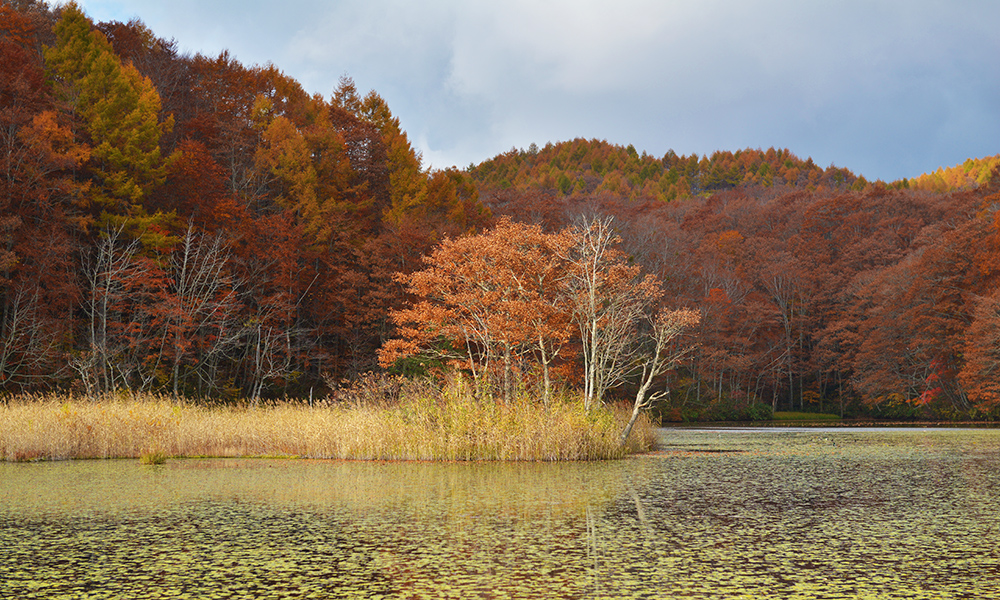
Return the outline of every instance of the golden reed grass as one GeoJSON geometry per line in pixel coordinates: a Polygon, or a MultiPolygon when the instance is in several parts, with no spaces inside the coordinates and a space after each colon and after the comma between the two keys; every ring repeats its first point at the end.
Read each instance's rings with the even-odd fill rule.
{"type": "Polygon", "coordinates": [[[629,444],[623,448],[617,439],[628,416],[627,411],[603,409],[586,413],[579,402],[556,401],[549,407],[525,401],[502,403],[477,401],[461,394],[442,394],[438,397],[415,397],[384,403],[324,403],[316,407],[289,402],[236,406],[209,406],[152,395],[124,398],[73,398],[59,395],[19,396],[0,401],[0,460],[13,461],[106,458],[140,458],[155,463],[164,457],[239,457],[272,456],[374,460],[476,460],[537,461],[609,459],[650,449],[654,438],[649,420],[642,420],[633,431],[629,444]]]}

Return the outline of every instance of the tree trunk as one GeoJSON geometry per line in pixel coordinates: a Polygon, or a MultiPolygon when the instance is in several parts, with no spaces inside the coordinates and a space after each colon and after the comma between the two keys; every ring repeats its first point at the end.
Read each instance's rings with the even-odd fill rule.
{"type": "Polygon", "coordinates": [[[634,404],[632,413],[628,422],[621,435],[620,439],[621,445],[625,444],[640,414],[643,407],[637,402],[634,404]]]}

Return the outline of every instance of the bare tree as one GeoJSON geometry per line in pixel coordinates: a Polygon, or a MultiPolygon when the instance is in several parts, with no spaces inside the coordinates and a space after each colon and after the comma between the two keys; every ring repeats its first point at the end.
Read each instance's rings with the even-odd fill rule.
{"type": "Polygon", "coordinates": [[[658,279],[652,275],[643,276],[639,267],[631,264],[625,254],[619,249],[620,239],[614,231],[612,217],[583,220],[576,225],[577,239],[570,261],[567,290],[570,296],[583,350],[585,406],[588,410],[600,404],[606,391],[623,383],[639,374],[639,385],[630,419],[621,435],[621,443],[625,443],[640,413],[668,392],[660,391],[649,394],[655,379],[674,366],[677,360],[689,352],[693,346],[680,346],[675,341],[683,331],[699,322],[701,313],[687,309],[675,310],[662,309],[654,314],[652,309],[662,298],[662,288],[658,279]]]}
{"type": "Polygon", "coordinates": [[[585,407],[589,410],[600,404],[606,391],[624,382],[636,368],[637,338],[637,326],[660,293],[659,281],[653,275],[642,276],[639,267],[629,264],[626,256],[618,248],[620,240],[613,228],[613,218],[605,217],[579,221],[576,226],[576,241],[568,260],[570,267],[567,277],[567,291],[572,305],[573,317],[579,329],[584,365],[584,389],[585,407]]]}
{"type": "Polygon", "coordinates": [[[71,366],[79,374],[88,394],[101,394],[117,389],[148,390],[155,381],[158,368],[163,358],[163,349],[167,334],[155,305],[159,299],[161,272],[152,261],[139,256],[140,244],[138,239],[125,240],[124,225],[104,230],[92,260],[83,264],[88,293],[83,306],[87,319],[87,349],[80,352],[71,362],[71,366]]]}
{"type": "Polygon", "coordinates": [[[621,444],[626,442],[637,419],[641,412],[670,392],[666,389],[648,394],[656,378],[674,367],[679,360],[694,348],[694,344],[678,344],[677,339],[685,330],[697,324],[700,320],[700,312],[688,309],[679,310],[661,310],[658,315],[650,319],[651,327],[645,337],[647,352],[645,360],[641,361],[641,375],[639,387],[633,405],[633,410],[629,421],[621,435],[621,444]]]}
{"type": "Polygon", "coordinates": [[[269,379],[281,377],[289,373],[291,369],[291,328],[276,328],[265,325],[264,319],[255,319],[253,325],[247,329],[245,339],[247,346],[247,356],[252,371],[250,375],[251,381],[250,397],[254,403],[259,401],[265,385],[269,379]]]}
{"type": "Polygon", "coordinates": [[[0,380],[5,386],[18,385],[23,389],[38,382],[53,381],[62,376],[66,365],[58,360],[60,332],[41,313],[41,292],[37,286],[32,289],[20,289],[8,296],[0,309],[0,380]]]}
{"type": "Polygon", "coordinates": [[[187,362],[195,371],[215,363],[203,359],[209,355],[222,355],[235,345],[240,336],[234,331],[238,307],[236,295],[238,284],[226,270],[231,255],[222,235],[209,236],[199,235],[190,225],[170,263],[170,281],[173,292],[169,299],[172,306],[169,315],[172,332],[172,391],[175,398],[179,396],[182,379],[181,367],[187,362]],[[200,361],[195,354],[202,354],[200,361]]]}

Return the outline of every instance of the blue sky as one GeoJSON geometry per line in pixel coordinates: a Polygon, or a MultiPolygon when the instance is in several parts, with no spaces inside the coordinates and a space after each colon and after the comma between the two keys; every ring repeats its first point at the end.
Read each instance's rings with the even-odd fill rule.
{"type": "Polygon", "coordinates": [[[436,168],[477,163],[506,150],[582,137],[604,139],[660,156],[670,149],[683,154],[781,146],[824,167],[833,163],[871,179],[894,180],[1000,152],[1000,4],[992,0],[613,0],[525,0],[487,1],[330,0],[84,0],[79,3],[94,21],[140,19],[160,37],[176,39],[182,51],[214,55],[227,48],[245,65],[272,63],[302,83],[307,91],[329,97],[342,74],[350,75],[363,93],[372,88],[385,98],[428,164],[436,168]]]}

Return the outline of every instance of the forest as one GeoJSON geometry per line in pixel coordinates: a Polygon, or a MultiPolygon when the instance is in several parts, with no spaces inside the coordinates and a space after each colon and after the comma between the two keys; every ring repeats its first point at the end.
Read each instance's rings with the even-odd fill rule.
{"type": "MultiPolygon", "coordinates": [[[[374,371],[416,376],[495,365],[504,390],[518,385],[547,395],[552,386],[584,387],[588,343],[567,311],[525,296],[503,299],[529,311],[501,326],[521,333],[547,331],[538,345],[524,338],[497,351],[490,340],[449,331],[428,301],[439,296],[441,266],[464,273],[463,257],[496,256],[480,273],[494,273],[505,256],[525,256],[523,264],[548,265],[531,291],[554,285],[572,262],[570,233],[606,224],[612,271],[649,287],[642,307],[688,318],[681,361],[654,374],[658,415],[667,420],[745,418],[758,408],[899,419],[996,419],[1000,414],[1000,298],[996,271],[1000,250],[1000,157],[983,157],[896,182],[870,182],[844,168],[819,166],[784,149],[718,151],[709,156],[651,155],[600,140],[580,139],[512,150],[465,169],[427,170],[384,98],[374,91],[362,93],[346,75],[328,97],[309,93],[275,66],[244,66],[226,52],[214,57],[179,53],[176,41],[160,39],[140,21],[94,23],[73,2],[55,9],[38,0],[2,0],[0,11],[0,389],[5,394],[58,390],[93,396],[121,390],[220,400],[321,395],[374,371]]],[[[607,388],[609,397],[626,397],[647,382],[641,372],[625,372],[607,388]]],[[[656,320],[636,325],[640,333],[656,332],[656,320]]]]}

